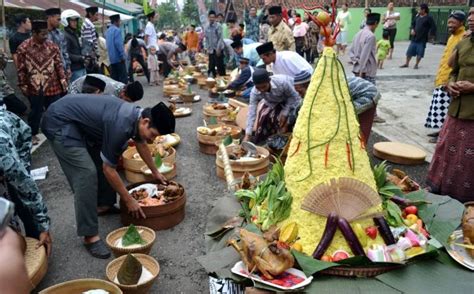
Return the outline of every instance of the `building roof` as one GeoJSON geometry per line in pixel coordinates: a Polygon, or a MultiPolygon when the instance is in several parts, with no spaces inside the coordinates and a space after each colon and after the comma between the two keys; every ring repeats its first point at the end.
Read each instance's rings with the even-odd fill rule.
{"type": "MultiPolygon", "coordinates": [[[[105,3],[106,7],[122,13],[127,14],[136,15],[143,14],[143,8],[141,5],[134,3],[127,2],[124,0],[106,0],[105,3]]],[[[100,5],[104,2],[101,0],[94,0],[94,1],[97,5],[98,6],[102,6],[100,5]]]]}
{"type": "MultiPolygon", "coordinates": [[[[57,7],[57,1],[54,1],[53,5],[51,0],[5,0],[5,6],[8,7],[20,8],[40,10],[44,10],[53,7],[57,7]]],[[[61,1],[61,9],[64,10],[68,9],[72,9],[76,11],[83,16],[86,14],[85,9],[90,6],[95,5],[99,7],[99,12],[102,16],[102,5],[97,5],[94,1],[86,0],[71,0],[69,1],[61,1]]],[[[105,9],[104,15],[108,23],[108,16],[116,14],[120,14],[122,21],[128,21],[134,18],[129,15],[120,13],[110,9],[105,9]]]]}

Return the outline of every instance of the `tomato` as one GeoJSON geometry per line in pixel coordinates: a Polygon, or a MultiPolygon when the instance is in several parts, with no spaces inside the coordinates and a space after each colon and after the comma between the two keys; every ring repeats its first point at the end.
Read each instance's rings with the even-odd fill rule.
{"type": "Polygon", "coordinates": [[[377,235],[377,228],[374,226],[370,226],[365,229],[365,232],[372,240],[376,239],[377,235]]]}
{"type": "Polygon", "coordinates": [[[333,260],[331,256],[325,255],[323,256],[322,256],[320,260],[323,261],[328,262],[332,262],[333,260]]]}
{"type": "Polygon", "coordinates": [[[414,214],[409,214],[406,216],[405,223],[409,226],[410,226],[414,224],[416,224],[416,223],[418,219],[418,217],[414,214]]]}
{"type": "Polygon", "coordinates": [[[418,211],[417,207],[412,205],[413,206],[409,206],[404,209],[404,213],[405,212],[407,216],[411,214],[416,215],[418,211]]]}

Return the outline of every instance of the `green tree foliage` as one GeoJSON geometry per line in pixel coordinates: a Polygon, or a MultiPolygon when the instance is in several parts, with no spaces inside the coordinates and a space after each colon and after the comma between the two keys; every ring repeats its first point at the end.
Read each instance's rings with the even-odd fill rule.
{"type": "Polygon", "coordinates": [[[179,15],[178,6],[176,0],[168,0],[168,1],[161,3],[158,7],[157,11],[159,15],[157,26],[160,29],[175,29],[180,27],[181,23],[179,15]]]}
{"type": "Polygon", "coordinates": [[[200,22],[199,15],[198,7],[195,0],[185,0],[184,5],[181,16],[184,24],[189,25],[187,24],[192,24],[199,25],[200,22]]]}

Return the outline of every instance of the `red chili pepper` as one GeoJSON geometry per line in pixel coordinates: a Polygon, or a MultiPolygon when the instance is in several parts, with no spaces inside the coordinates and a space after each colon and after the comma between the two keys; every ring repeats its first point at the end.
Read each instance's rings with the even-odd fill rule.
{"type": "Polygon", "coordinates": [[[301,143],[301,141],[299,141],[295,150],[290,156],[291,157],[295,155],[299,150],[301,143]]]}
{"type": "Polygon", "coordinates": [[[351,170],[352,170],[351,154],[349,143],[350,142],[346,142],[346,148],[348,163],[351,170]]]}
{"type": "Polygon", "coordinates": [[[329,149],[329,143],[326,144],[325,154],[325,158],[324,165],[325,163],[325,168],[327,168],[328,161],[329,149]]]}

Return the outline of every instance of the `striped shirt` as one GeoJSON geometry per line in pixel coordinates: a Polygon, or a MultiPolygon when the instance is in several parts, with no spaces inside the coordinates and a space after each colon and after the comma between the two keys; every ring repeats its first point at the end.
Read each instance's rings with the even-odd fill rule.
{"type": "Polygon", "coordinates": [[[87,55],[90,56],[98,55],[98,41],[96,31],[96,29],[93,23],[87,18],[85,18],[81,29],[81,35],[84,48],[85,47],[89,46],[91,53],[87,52],[87,55]],[[87,42],[88,44],[85,43],[87,42]]]}

